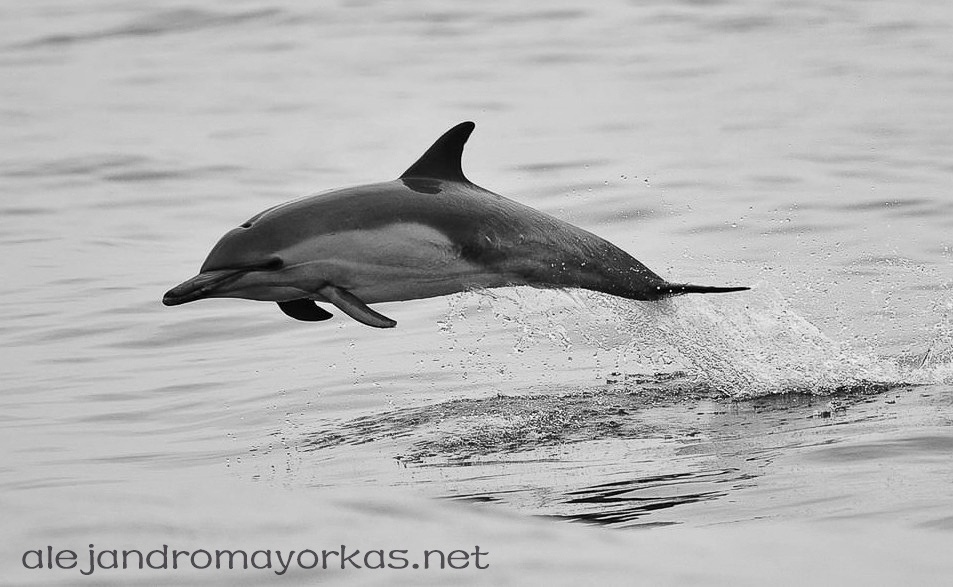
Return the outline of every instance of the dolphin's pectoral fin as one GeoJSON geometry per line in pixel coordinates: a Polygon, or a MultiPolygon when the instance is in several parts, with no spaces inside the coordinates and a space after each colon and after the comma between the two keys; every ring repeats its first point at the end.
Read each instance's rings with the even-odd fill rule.
{"type": "Polygon", "coordinates": [[[360,299],[349,291],[333,285],[327,285],[318,290],[321,295],[338,308],[352,318],[366,325],[379,328],[390,328],[396,326],[396,321],[389,318],[371,309],[360,299]]]}
{"type": "Polygon", "coordinates": [[[287,315],[298,320],[311,322],[328,320],[334,315],[316,305],[312,300],[303,298],[290,301],[282,302],[277,302],[280,309],[287,315]]]}

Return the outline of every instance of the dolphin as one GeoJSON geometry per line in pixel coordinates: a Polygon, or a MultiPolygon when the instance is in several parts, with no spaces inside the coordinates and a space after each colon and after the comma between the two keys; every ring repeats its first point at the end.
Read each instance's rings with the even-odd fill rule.
{"type": "Polygon", "coordinates": [[[524,285],[546,288],[582,288],[634,300],[655,300],[685,293],[716,293],[742,291],[748,287],[715,287],[668,282],[620,248],[594,234],[532,208],[479,187],[465,177],[461,163],[463,147],[476,125],[465,121],[446,132],[396,180],[328,191],[271,207],[226,233],[210,251],[198,275],[167,291],[162,303],[173,306],[205,298],[239,298],[275,302],[286,315],[302,321],[325,321],[333,315],[314,302],[331,304],[358,322],[377,328],[395,327],[396,321],[371,309],[368,304],[435,297],[472,289],[524,285]]]}

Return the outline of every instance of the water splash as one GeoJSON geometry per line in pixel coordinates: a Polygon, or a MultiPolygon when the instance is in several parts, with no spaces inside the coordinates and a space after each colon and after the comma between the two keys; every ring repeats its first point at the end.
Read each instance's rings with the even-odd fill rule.
{"type": "Polygon", "coordinates": [[[933,326],[932,343],[922,355],[915,357],[914,366],[908,369],[911,382],[920,384],[945,383],[953,383],[953,296],[943,300],[934,300],[931,309],[931,314],[938,317],[938,322],[933,326]]]}
{"type": "Polygon", "coordinates": [[[851,348],[848,344],[835,341],[807,320],[793,311],[778,293],[757,295],[745,302],[715,300],[695,296],[666,301],[649,309],[659,317],[655,325],[663,335],[691,365],[697,379],[733,397],[751,397],[790,392],[828,394],[843,390],[902,383],[893,362],[880,359],[870,351],[851,348]]]}
{"type": "Polygon", "coordinates": [[[680,370],[690,373],[698,385],[716,389],[735,399],[785,393],[831,394],[840,391],[903,385],[941,383],[953,380],[953,332],[951,307],[940,308],[941,319],[930,350],[916,357],[881,357],[874,348],[858,348],[832,338],[794,310],[778,291],[764,289],[733,296],[687,296],[651,303],[635,302],[579,289],[558,292],[528,288],[512,288],[480,292],[454,297],[446,323],[450,332],[472,317],[492,315],[494,319],[514,331],[513,353],[524,353],[544,343],[570,356],[583,350],[614,354],[618,371],[647,373],[680,370]]]}

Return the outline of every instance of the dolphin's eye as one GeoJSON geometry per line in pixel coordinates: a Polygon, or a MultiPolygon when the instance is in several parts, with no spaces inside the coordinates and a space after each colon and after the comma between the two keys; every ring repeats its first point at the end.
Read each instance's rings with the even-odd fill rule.
{"type": "Polygon", "coordinates": [[[266,270],[276,270],[282,268],[285,262],[279,257],[275,257],[264,263],[262,267],[266,270]]]}

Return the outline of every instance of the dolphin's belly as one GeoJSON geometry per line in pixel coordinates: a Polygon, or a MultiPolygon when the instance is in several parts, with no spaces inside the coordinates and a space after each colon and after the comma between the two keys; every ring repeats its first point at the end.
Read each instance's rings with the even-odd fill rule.
{"type": "Polygon", "coordinates": [[[401,275],[390,278],[385,282],[374,283],[349,290],[367,303],[372,303],[409,300],[443,296],[472,289],[496,287],[512,284],[512,280],[503,280],[497,274],[459,273],[455,275],[401,275]]]}
{"type": "Polygon", "coordinates": [[[349,291],[367,303],[395,301],[441,296],[477,287],[492,287],[509,283],[510,279],[479,264],[462,258],[458,247],[442,232],[425,224],[398,222],[366,230],[350,230],[321,235],[304,241],[286,252],[286,258],[303,260],[291,268],[298,283],[331,283],[349,291]]]}

